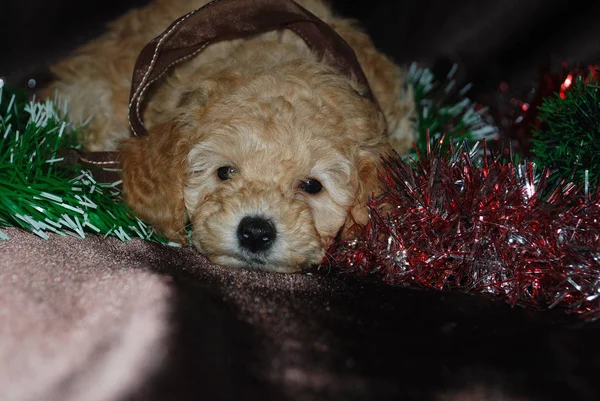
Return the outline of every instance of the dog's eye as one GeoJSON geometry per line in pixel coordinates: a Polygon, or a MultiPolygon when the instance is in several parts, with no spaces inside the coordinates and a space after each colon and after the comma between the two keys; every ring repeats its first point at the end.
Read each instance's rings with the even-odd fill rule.
{"type": "Polygon", "coordinates": [[[306,179],[308,180],[302,182],[300,185],[300,189],[305,192],[310,194],[314,194],[318,193],[323,189],[322,185],[318,180],[312,179],[306,179]]]}
{"type": "Polygon", "coordinates": [[[224,167],[220,167],[217,171],[217,175],[219,179],[223,181],[231,179],[237,172],[238,171],[234,168],[229,166],[222,166],[224,167]]]}

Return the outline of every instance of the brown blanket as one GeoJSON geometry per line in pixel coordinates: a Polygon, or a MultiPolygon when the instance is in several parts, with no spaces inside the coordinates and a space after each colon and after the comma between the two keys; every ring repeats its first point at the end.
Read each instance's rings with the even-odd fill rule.
{"type": "Polygon", "coordinates": [[[101,401],[117,399],[140,384],[144,377],[154,371],[165,354],[163,345],[168,327],[165,323],[172,292],[166,278],[149,272],[147,261],[141,256],[147,244],[133,242],[126,247],[114,241],[91,237],[85,241],[72,238],[53,237],[49,242],[30,234],[8,229],[11,240],[0,243],[0,387],[3,400],[32,400],[63,401],[76,400],[101,401]]]}
{"type": "Polygon", "coordinates": [[[141,241],[123,242],[91,236],[85,239],[53,236],[47,241],[16,229],[7,229],[11,240],[0,242],[0,401],[140,400],[283,400],[287,399],[308,400],[454,400],[597,399],[596,374],[598,362],[596,346],[583,347],[597,340],[597,324],[575,329],[560,316],[529,312],[471,296],[391,287],[369,279],[322,272],[299,275],[285,275],[225,269],[212,265],[192,248],[172,248],[141,241]]]}

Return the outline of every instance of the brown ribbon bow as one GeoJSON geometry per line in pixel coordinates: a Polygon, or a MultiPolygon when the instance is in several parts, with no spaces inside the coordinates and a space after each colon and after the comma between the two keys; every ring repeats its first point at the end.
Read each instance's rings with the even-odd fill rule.
{"type": "MultiPolygon", "coordinates": [[[[370,99],[377,105],[366,78],[352,48],[328,25],[292,0],[213,0],[204,6],[181,17],[175,21],[160,35],[147,44],[138,57],[133,74],[129,108],[129,121],[134,136],[148,135],[141,117],[144,95],[149,87],[174,65],[196,55],[212,43],[222,40],[229,40],[280,29],[290,29],[300,36],[312,50],[320,56],[323,61],[347,76],[355,78],[366,91],[362,95],[370,99]]],[[[80,152],[80,164],[89,167],[94,166],[102,168],[109,162],[111,169],[118,165],[118,152],[80,152]]],[[[117,176],[108,171],[98,176],[104,181],[109,177],[117,176]]]]}

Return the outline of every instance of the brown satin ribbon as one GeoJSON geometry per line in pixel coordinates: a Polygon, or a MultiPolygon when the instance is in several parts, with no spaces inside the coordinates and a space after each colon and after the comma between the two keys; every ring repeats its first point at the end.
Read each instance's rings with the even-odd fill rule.
{"type": "Polygon", "coordinates": [[[89,169],[94,179],[100,183],[107,183],[112,184],[121,181],[120,169],[119,152],[107,151],[87,152],[72,148],[60,149],[57,156],[63,159],[60,166],[73,166],[77,165],[89,169]]]}
{"type": "MultiPolygon", "coordinates": [[[[129,121],[134,136],[148,135],[141,116],[144,98],[147,89],[174,65],[196,55],[212,43],[223,40],[230,40],[275,30],[290,29],[300,36],[313,51],[326,63],[347,76],[355,78],[367,91],[361,95],[370,99],[379,107],[372,93],[365,75],[351,47],[329,26],[310,12],[291,0],[213,0],[204,6],[183,16],[175,21],[160,35],[147,44],[138,57],[133,73],[129,109],[129,121]]],[[[109,160],[118,164],[118,152],[88,152],[81,155],[82,165],[102,167],[109,160]]]]}

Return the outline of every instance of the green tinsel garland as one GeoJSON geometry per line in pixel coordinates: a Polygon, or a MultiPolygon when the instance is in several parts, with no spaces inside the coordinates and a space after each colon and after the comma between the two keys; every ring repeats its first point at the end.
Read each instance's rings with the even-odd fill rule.
{"type": "MultiPolygon", "coordinates": [[[[498,129],[484,120],[487,108],[477,106],[465,95],[472,86],[467,85],[457,92],[452,91],[455,85],[454,76],[457,70],[457,64],[453,66],[442,81],[437,81],[431,71],[427,68],[421,69],[414,63],[409,67],[407,83],[412,86],[417,115],[416,140],[416,148],[421,155],[425,155],[428,144],[426,132],[428,131],[431,139],[439,139],[443,134],[455,142],[461,142],[465,140],[472,145],[483,139],[495,139],[498,135],[498,129]]],[[[450,141],[446,141],[443,146],[448,146],[450,141]]]]}
{"type": "MultiPolygon", "coordinates": [[[[109,185],[96,183],[89,171],[75,166],[59,166],[62,160],[57,153],[61,148],[78,147],[77,138],[82,128],[75,128],[66,118],[66,104],[61,112],[55,102],[48,101],[44,102],[30,101],[23,95],[0,87],[0,227],[16,226],[30,231],[45,239],[49,233],[85,237],[86,232],[128,240],[135,237],[167,243],[167,241],[156,235],[150,226],[138,219],[120,200],[120,192],[116,183],[109,185]]],[[[8,240],[8,235],[0,230],[0,239],[8,240]]]]}
{"type": "Polygon", "coordinates": [[[536,161],[539,165],[553,168],[556,176],[569,177],[573,176],[574,181],[594,185],[598,182],[600,172],[598,168],[600,164],[600,107],[599,84],[590,76],[587,83],[583,77],[576,77],[571,85],[564,93],[564,100],[559,94],[543,99],[542,105],[538,109],[538,117],[541,127],[533,131],[533,151],[536,156],[536,161]]]}

